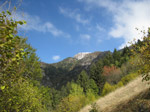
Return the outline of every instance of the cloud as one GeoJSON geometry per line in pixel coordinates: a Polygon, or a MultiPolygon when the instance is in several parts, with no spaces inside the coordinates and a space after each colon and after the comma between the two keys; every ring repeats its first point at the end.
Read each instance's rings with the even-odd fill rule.
{"type": "Polygon", "coordinates": [[[32,16],[27,13],[24,13],[18,12],[13,14],[13,18],[17,20],[26,20],[27,22],[27,24],[20,27],[23,29],[28,31],[30,30],[34,30],[39,32],[50,33],[54,36],[56,37],[60,37],[58,36],[69,38],[70,36],[70,35],[66,33],[61,30],[56,28],[56,26],[55,26],[50,22],[42,23],[41,19],[37,16],[32,16]]]}
{"type": "Polygon", "coordinates": [[[91,36],[87,34],[81,34],[80,37],[81,39],[86,40],[90,40],[91,38],[91,36]]]}
{"type": "Polygon", "coordinates": [[[58,55],[54,56],[51,58],[55,61],[59,60],[60,58],[60,56],[58,55]]]}
{"type": "Polygon", "coordinates": [[[150,27],[150,14],[149,16],[150,9],[149,4],[150,6],[150,1],[145,0],[143,1],[136,1],[124,2],[122,6],[119,7],[119,11],[117,12],[116,13],[114,17],[114,25],[109,33],[112,37],[117,38],[122,38],[124,39],[124,43],[119,47],[122,48],[126,45],[130,45],[129,44],[128,42],[133,41],[134,38],[139,39],[141,39],[142,33],[140,35],[139,32],[134,28],[138,28],[138,29],[147,31],[148,27],[150,27]]]}
{"type": "Polygon", "coordinates": [[[110,30],[109,33],[110,36],[114,38],[122,38],[124,39],[124,43],[122,43],[119,47],[119,48],[123,48],[125,46],[130,44],[128,42],[132,41],[134,38],[139,39],[140,39],[143,34],[139,34],[139,32],[134,28],[137,28],[141,30],[146,30],[146,32],[149,26],[150,28],[150,16],[149,11],[150,13],[150,6],[149,8],[150,2],[149,0],[129,0],[123,1],[123,0],[118,2],[111,0],[78,0],[79,2],[83,2],[92,7],[94,6],[101,7],[105,8],[111,15],[112,13],[113,21],[113,25],[110,30]]]}
{"type": "Polygon", "coordinates": [[[79,12],[78,14],[77,10],[72,10],[65,8],[59,7],[59,9],[60,13],[66,16],[76,20],[78,23],[85,24],[87,24],[91,21],[88,19],[83,18],[83,17],[79,12]]]}

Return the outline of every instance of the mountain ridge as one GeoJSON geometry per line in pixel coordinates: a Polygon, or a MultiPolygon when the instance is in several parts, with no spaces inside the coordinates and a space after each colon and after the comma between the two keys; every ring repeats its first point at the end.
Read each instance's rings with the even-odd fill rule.
{"type": "MultiPolygon", "coordinates": [[[[103,58],[107,54],[111,52],[109,51],[103,51],[105,52],[95,51],[97,52],[89,53],[82,53],[85,55],[80,57],[83,57],[80,59],[79,60],[73,57],[69,57],[57,63],[48,64],[46,63],[41,63],[41,68],[43,69],[44,73],[43,72],[44,76],[42,81],[42,85],[43,84],[47,86],[58,88],[60,88],[68,82],[70,82],[72,80],[76,80],[81,71],[84,70],[88,71],[91,65],[95,63],[99,60],[103,58]]],[[[80,54],[79,52],[77,55],[80,54]]]]}

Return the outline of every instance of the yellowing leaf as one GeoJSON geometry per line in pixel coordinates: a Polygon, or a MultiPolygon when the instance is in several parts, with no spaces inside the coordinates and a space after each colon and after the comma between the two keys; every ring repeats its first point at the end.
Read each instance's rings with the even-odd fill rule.
{"type": "Polygon", "coordinates": [[[5,89],[5,86],[1,86],[1,90],[5,89]]]}

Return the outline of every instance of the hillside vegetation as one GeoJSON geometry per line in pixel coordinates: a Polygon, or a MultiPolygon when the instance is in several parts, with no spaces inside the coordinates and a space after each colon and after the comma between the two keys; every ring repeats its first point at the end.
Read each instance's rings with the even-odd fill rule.
{"type": "MultiPolygon", "coordinates": [[[[130,101],[135,98],[142,93],[143,93],[149,90],[150,85],[147,84],[147,82],[142,82],[142,77],[139,77],[134,80],[130,82],[130,83],[123,87],[119,88],[113,92],[97,100],[96,103],[97,107],[99,112],[119,112],[117,111],[124,112],[134,112],[132,111],[128,111],[126,106],[124,109],[122,105],[126,104],[127,105],[129,101],[130,101]],[[122,106],[122,108],[118,109],[118,107],[119,107],[122,106]]],[[[80,110],[80,112],[89,112],[91,108],[91,105],[89,105],[80,110]]],[[[150,100],[149,98],[149,103],[147,105],[149,110],[150,108],[150,100]]],[[[146,112],[144,111],[139,111],[142,112],[146,112]]]]}

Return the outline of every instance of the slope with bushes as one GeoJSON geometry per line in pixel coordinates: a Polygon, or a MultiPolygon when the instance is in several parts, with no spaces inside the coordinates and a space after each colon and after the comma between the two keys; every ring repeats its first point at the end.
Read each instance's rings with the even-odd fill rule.
{"type": "MultiPolygon", "coordinates": [[[[130,83],[123,87],[119,88],[113,92],[103,97],[96,101],[97,107],[100,112],[113,112],[117,107],[118,109],[118,106],[127,102],[136,97],[142,92],[144,92],[148,90],[150,86],[146,82],[142,82],[142,77],[139,77],[134,80],[130,82],[130,83]]],[[[89,111],[91,108],[91,106],[89,105],[80,110],[80,112],[89,112],[89,111]]]]}

